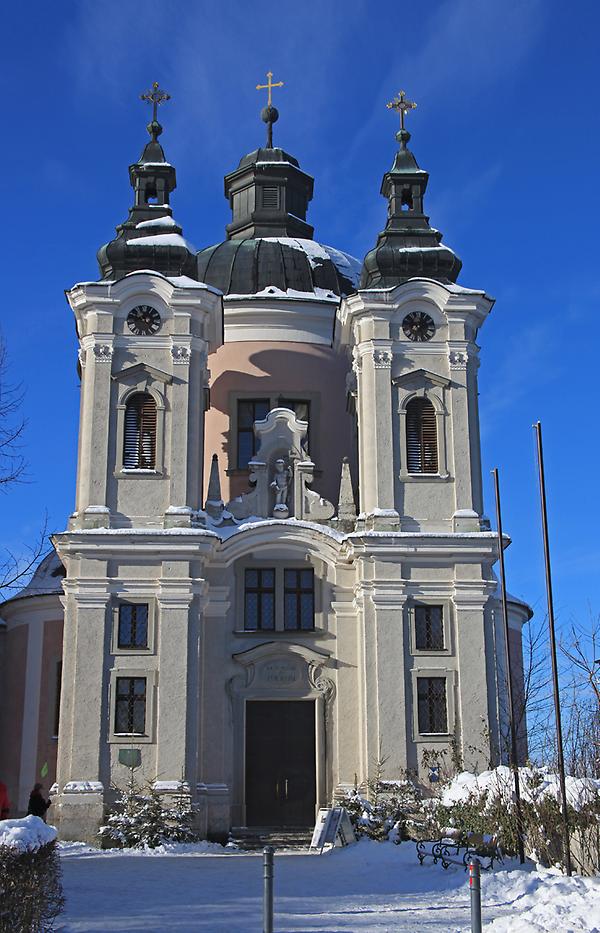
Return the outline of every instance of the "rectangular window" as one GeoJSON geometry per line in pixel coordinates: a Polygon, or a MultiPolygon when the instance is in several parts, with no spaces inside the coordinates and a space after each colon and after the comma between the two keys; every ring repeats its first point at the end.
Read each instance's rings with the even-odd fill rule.
{"type": "Polygon", "coordinates": [[[255,455],[257,451],[256,438],[254,432],[254,421],[265,419],[270,409],[270,399],[239,399],[237,403],[237,463],[238,469],[246,469],[249,463],[255,455]]]}
{"type": "Polygon", "coordinates": [[[418,728],[420,734],[444,734],[448,732],[447,714],[446,677],[417,677],[418,708],[418,728]]]}
{"type": "Polygon", "coordinates": [[[53,731],[53,736],[57,737],[59,733],[60,707],[62,672],[62,660],[57,662],[55,676],[55,697],[54,708],[53,731]]]}
{"type": "Polygon", "coordinates": [[[285,569],[284,574],[284,629],[289,630],[309,630],[314,629],[314,573],[312,569],[285,569]]]}
{"type": "Polygon", "coordinates": [[[117,734],[136,734],[143,735],[145,731],[146,707],[146,677],[116,677],[116,686],[115,717],[114,731],[117,734]]]}
{"type": "Polygon", "coordinates": [[[310,446],[309,442],[310,438],[310,401],[306,400],[280,398],[278,401],[278,406],[292,410],[295,414],[298,420],[308,422],[309,426],[306,437],[305,445],[307,450],[308,450],[310,446]]]}
{"type": "Polygon", "coordinates": [[[245,603],[244,622],[245,630],[255,631],[260,630],[274,630],[275,626],[275,569],[253,569],[247,568],[245,572],[245,584],[244,599],[245,603]]]}
{"type": "Polygon", "coordinates": [[[444,650],[443,606],[415,606],[414,610],[415,620],[415,646],[417,650],[430,651],[444,650]]]}
{"type": "Polygon", "coordinates": [[[118,648],[135,650],[148,648],[148,604],[122,603],[119,606],[118,629],[118,648]]]}

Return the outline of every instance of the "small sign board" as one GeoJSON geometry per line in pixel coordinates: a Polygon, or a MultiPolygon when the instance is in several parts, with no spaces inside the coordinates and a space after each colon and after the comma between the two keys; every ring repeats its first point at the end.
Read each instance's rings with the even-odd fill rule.
{"type": "Polygon", "coordinates": [[[318,849],[321,854],[326,847],[332,848],[336,845],[345,846],[357,841],[354,832],[347,810],[342,807],[320,808],[311,841],[310,848],[318,849]]]}
{"type": "Polygon", "coordinates": [[[119,763],[124,765],[132,770],[132,771],[140,767],[141,763],[141,750],[133,748],[121,748],[119,750],[118,757],[119,763]]]}

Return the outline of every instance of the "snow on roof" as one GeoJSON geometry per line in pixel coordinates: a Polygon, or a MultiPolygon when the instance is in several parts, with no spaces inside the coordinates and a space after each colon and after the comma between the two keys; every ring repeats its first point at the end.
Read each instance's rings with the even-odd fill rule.
{"type": "Polygon", "coordinates": [[[260,291],[252,294],[228,294],[224,296],[224,300],[250,300],[264,298],[284,298],[296,300],[317,300],[330,301],[337,304],[342,299],[330,290],[316,287],[311,291],[300,291],[293,289],[283,290],[275,286],[268,286],[260,291]]]}
{"type": "Polygon", "coordinates": [[[138,229],[164,226],[173,227],[178,226],[172,216],[167,215],[159,217],[149,220],[139,222],[136,226],[138,229]]]}
{"type": "Polygon", "coordinates": [[[7,847],[21,853],[36,851],[45,845],[54,841],[57,837],[57,830],[53,827],[48,825],[38,816],[29,815],[22,819],[11,819],[0,821],[0,847],[7,847]]]}
{"type": "Polygon", "coordinates": [[[196,253],[196,248],[187,240],[182,235],[175,233],[169,234],[158,234],[129,239],[126,241],[128,246],[182,246],[192,253],[196,253]]]}
{"type": "Polygon", "coordinates": [[[65,575],[64,566],[53,549],[38,565],[27,585],[6,602],[27,597],[55,594],[62,594],[62,581],[65,575]]]}
{"type": "Polygon", "coordinates": [[[268,242],[275,242],[303,252],[309,260],[311,267],[315,269],[322,265],[324,260],[329,260],[346,273],[353,283],[357,284],[360,277],[362,265],[357,259],[332,247],[321,244],[314,240],[301,238],[279,237],[262,237],[261,239],[268,242]]]}

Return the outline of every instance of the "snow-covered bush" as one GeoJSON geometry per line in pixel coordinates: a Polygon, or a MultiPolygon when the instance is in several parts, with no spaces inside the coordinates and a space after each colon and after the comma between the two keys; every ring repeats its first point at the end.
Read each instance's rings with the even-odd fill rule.
{"type": "Polygon", "coordinates": [[[379,777],[368,784],[367,795],[363,795],[357,786],[341,798],[339,804],[347,809],[356,834],[359,838],[363,836],[379,841],[390,840],[396,842],[412,837],[409,828],[412,820],[421,807],[421,792],[411,781],[385,781],[379,777]]]}
{"type": "Polygon", "coordinates": [[[40,933],[52,930],[56,919],[62,910],[64,903],[62,891],[60,867],[55,841],[57,831],[35,815],[21,819],[0,821],[0,930],[12,933],[40,933]]]}
{"type": "Polygon", "coordinates": [[[99,837],[107,843],[129,848],[155,848],[166,842],[194,842],[197,836],[193,828],[194,811],[185,792],[183,783],[179,784],[179,790],[172,804],[167,805],[151,784],[142,789],[131,782],[127,789],[118,789],[118,796],[105,824],[99,828],[99,837]]]}
{"type": "MultiPolygon", "coordinates": [[[[468,772],[461,773],[440,789],[439,798],[428,801],[425,809],[426,817],[421,833],[422,838],[440,837],[449,828],[457,830],[498,836],[503,850],[511,856],[517,853],[517,819],[514,795],[514,778],[509,768],[502,766],[476,776],[468,772]]],[[[560,808],[557,776],[546,769],[523,768],[519,769],[521,792],[521,805],[526,854],[543,864],[550,865],[560,861],[562,852],[562,817],[560,808]]],[[[598,837],[600,822],[600,781],[567,777],[568,816],[572,836],[578,840],[578,846],[587,867],[597,859],[598,837]]]]}

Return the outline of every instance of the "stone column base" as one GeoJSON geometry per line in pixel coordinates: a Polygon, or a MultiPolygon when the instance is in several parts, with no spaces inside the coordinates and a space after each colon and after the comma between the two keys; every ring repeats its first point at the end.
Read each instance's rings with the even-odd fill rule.
{"type": "Polygon", "coordinates": [[[97,834],[99,827],[104,823],[104,806],[103,791],[93,790],[77,790],[69,793],[65,788],[64,792],[54,796],[51,817],[58,830],[59,838],[65,841],[79,841],[100,847],[100,841],[97,834]]]}
{"type": "Polygon", "coordinates": [[[198,820],[199,828],[204,836],[226,835],[231,827],[231,810],[228,784],[213,784],[197,783],[198,820]]]}

